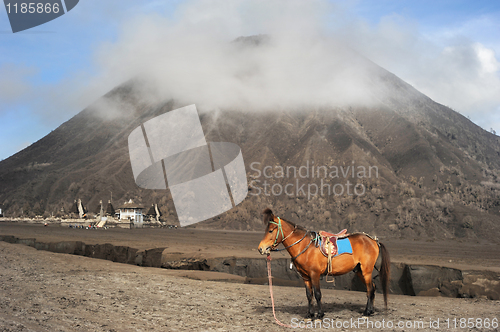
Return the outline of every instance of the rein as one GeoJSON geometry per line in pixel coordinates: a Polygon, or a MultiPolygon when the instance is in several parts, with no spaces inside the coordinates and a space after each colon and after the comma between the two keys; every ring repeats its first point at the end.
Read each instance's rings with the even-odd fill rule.
{"type": "MultiPolygon", "coordinates": [[[[307,246],[297,255],[291,259],[292,262],[296,259],[308,249],[313,241],[312,239],[307,246]]],[[[306,232],[306,234],[303,236],[307,235],[308,232],[306,232]]]]}
{"type": "MultiPolygon", "coordinates": [[[[282,251],[287,249],[299,243],[306,237],[307,233],[308,232],[306,232],[303,237],[292,244],[283,248],[279,249],[277,249],[273,247],[271,250],[272,251],[282,251]]],[[[290,234],[290,236],[293,232],[293,231],[290,234]]]]}
{"type": "MultiPolygon", "coordinates": [[[[282,251],[287,249],[301,242],[310,232],[308,231],[305,232],[303,237],[292,244],[281,249],[277,249],[276,247],[281,243],[282,243],[289,237],[294,233],[297,228],[296,224],[294,228],[285,238],[284,235],[282,224],[280,217],[276,217],[278,218],[278,223],[277,223],[273,221],[269,221],[269,223],[277,225],[278,230],[273,244],[271,247],[271,251],[282,251]],[[282,239],[279,243],[278,238],[280,233],[281,233],[282,239]]],[[[291,259],[292,262],[296,259],[307,250],[310,246],[312,242],[317,241],[318,236],[316,236],[316,238],[311,240],[307,246],[297,255],[291,259]]]]}
{"type": "Polygon", "coordinates": [[[269,221],[269,222],[278,226],[278,230],[274,243],[271,247],[271,251],[282,251],[287,249],[301,242],[306,236],[308,232],[306,232],[302,238],[292,244],[281,249],[277,249],[276,247],[281,243],[282,243],[287,239],[294,233],[297,228],[296,224],[294,228],[285,238],[284,236],[283,227],[282,229],[281,219],[278,217],[278,223],[277,223],[273,221],[269,221]],[[280,231],[282,235],[282,239],[279,244],[278,242],[278,238],[280,231]]]}

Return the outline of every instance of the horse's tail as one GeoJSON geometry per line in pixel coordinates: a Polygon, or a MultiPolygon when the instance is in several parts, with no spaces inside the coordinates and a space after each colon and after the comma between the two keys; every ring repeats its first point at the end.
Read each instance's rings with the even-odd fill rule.
{"type": "Polygon", "coordinates": [[[380,274],[383,293],[384,299],[384,303],[387,310],[387,305],[388,291],[390,279],[390,258],[389,253],[386,248],[383,244],[379,242],[380,253],[382,257],[382,261],[380,269],[380,274]]]}

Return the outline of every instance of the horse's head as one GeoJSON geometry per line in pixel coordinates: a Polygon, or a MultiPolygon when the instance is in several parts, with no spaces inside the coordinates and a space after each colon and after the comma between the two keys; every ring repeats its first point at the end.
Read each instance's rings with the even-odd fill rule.
{"type": "Polygon", "coordinates": [[[282,221],[279,217],[275,217],[272,212],[268,207],[267,209],[263,211],[264,217],[264,223],[267,223],[266,230],[264,236],[259,245],[258,250],[262,255],[270,253],[271,249],[276,247],[282,242],[284,238],[282,225],[282,221]]]}

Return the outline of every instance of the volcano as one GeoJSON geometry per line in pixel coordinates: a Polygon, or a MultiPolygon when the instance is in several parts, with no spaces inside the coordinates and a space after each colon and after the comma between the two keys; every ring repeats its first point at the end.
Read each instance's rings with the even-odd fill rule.
{"type": "MultiPolygon", "coordinates": [[[[235,142],[241,149],[245,163],[250,195],[234,209],[190,227],[247,230],[262,229],[261,210],[270,206],[276,214],[312,229],[362,231],[382,236],[409,238],[462,238],[497,241],[500,228],[500,138],[482,129],[460,114],[432,100],[390,72],[366,60],[372,73],[375,95],[381,96],[375,105],[348,105],[250,110],[240,108],[201,111],[199,115],[207,142],[235,142]]],[[[135,183],[129,158],[127,139],[132,130],[156,116],[187,105],[173,99],[152,102],[142,97],[143,80],[134,79],[119,86],[35,143],[0,163],[0,201],[5,216],[36,215],[58,215],[69,210],[74,201],[80,199],[91,212],[100,202],[112,199],[115,205],[130,199],[145,206],[158,203],[164,221],[171,225],[177,222],[176,212],[169,191],[140,189],[135,183]],[[98,106],[109,102],[125,105],[124,111],[113,116],[103,116],[98,106]]],[[[260,47],[253,38],[251,47],[260,47]]]]}

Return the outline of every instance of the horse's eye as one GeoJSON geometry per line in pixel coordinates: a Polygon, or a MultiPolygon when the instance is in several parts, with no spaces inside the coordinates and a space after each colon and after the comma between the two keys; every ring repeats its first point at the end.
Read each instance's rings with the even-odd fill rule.
{"type": "Polygon", "coordinates": [[[275,230],[270,230],[269,233],[271,233],[275,230]]]}

